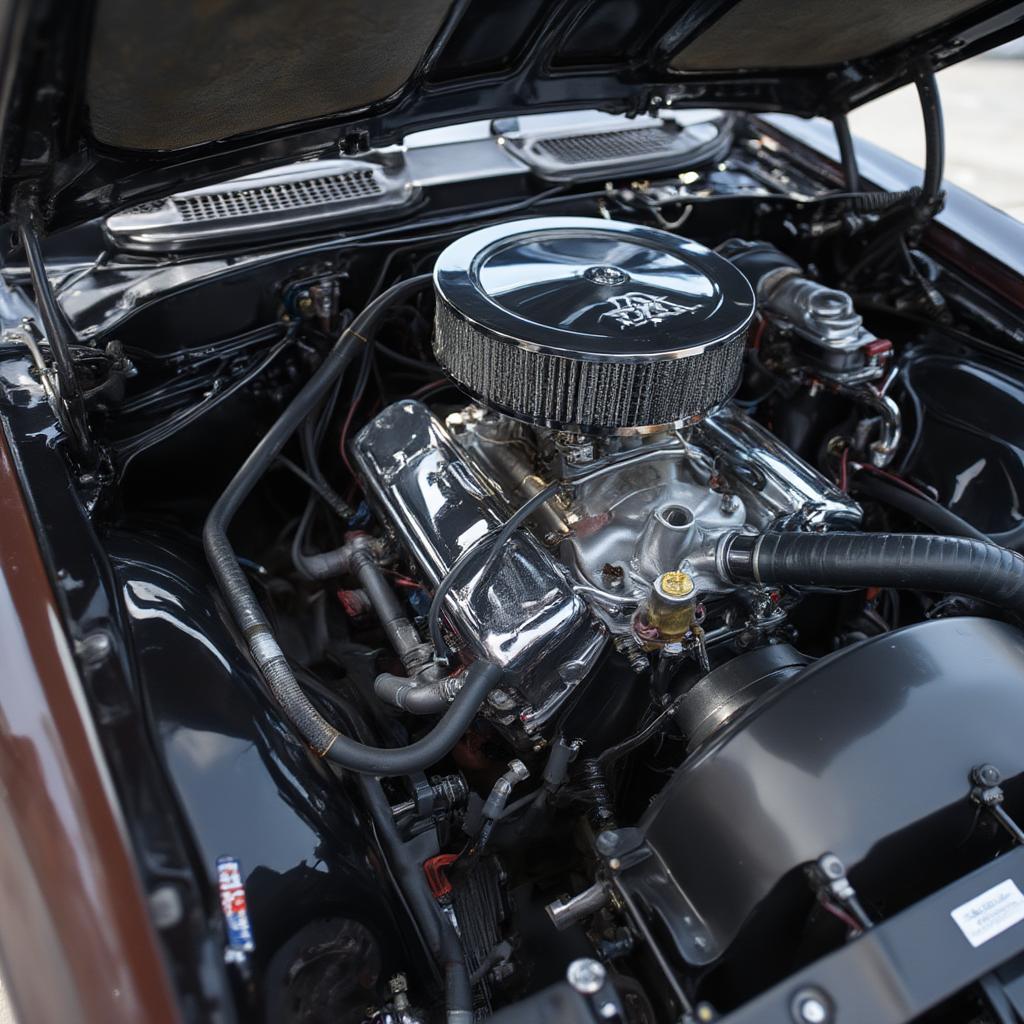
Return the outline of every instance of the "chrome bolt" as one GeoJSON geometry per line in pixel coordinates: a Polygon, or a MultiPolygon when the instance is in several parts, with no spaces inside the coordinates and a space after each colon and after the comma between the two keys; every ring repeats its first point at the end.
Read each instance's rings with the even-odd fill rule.
{"type": "Polygon", "coordinates": [[[513,697],[505,691],[499,688],[495,688],[490,694],[488,698],[488,703],[493,707],[501,711],[506,711],[515,707],[515,701],[513,697]]]}
{"type": "Polygon", "coordinates": [[[184,915],[184,909],[181,896],[177,888],[169,884],[162,884],[149,893],[148,899],[151,918],[158,929],[166,929],[176,926],[182,919],[184,915]]]}
{"type": "Polygon", "coordinates": [[[820,991],[813,989],[806,989],[797,993],[793,1000],[793,1015],[798,1024],[828,1024],[831,1018],[831,1013],[827,999],[820,991]]]}
{"type": "Polygon", "coordinates": [[[75,643],[75,650],[80,659],[87,665],[95,665],[105,659],[112,652],[112,643],[108,634],[102,631],[98,631],[88,635],[75,643]]]}
{"type": "Polygon", "coordinates": [[[597,993],[605,983],[606,977],[606,970],[600,962],[589,958],[580,958],[572,962],[567,969],[567,980],[574,990],[581,994],[590,995],[597,993]]]}

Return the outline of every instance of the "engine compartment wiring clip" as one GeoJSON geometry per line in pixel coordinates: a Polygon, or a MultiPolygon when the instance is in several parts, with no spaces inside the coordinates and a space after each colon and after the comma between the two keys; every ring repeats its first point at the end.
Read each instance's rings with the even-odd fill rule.
{"type": "Polygon", "coordinates": [[[863,907],[853,886],[847,877],[845,865],[835,853],[827,852],[807,867],[808,878],[818,897],[820,903],[828,910],[836,906],[843,912],[841,918],[848,921],[854,931],[866,931],[872,927],[872,921],[863,907]]]}
{"type": "Polygon", "coordinates": [[[994,765],[986,763],[973,767],[969,775],[972,786],[970,797],[974,803],[991,814],[997,822],[1014,840],[1017,844],[1024,845],[1024,829],[1012,818],[1003,805],[1005,795],[1001,785],[1002,778],[1001,773],[994,765]]]}

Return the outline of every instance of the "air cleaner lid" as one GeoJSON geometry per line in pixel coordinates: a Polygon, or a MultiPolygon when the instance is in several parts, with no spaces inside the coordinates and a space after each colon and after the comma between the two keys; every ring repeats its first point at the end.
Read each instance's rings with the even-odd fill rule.
{"type": "Polygon", "coordinates": [[[747,328],[755,307],[753,291],[743,274],[729,261],[696,242],[659,230],[629,223],[577,217],[531,219],[488,227],[467,235],[447,247],[434,265],[437,294],[458,316],[487,334],[529,350],[591,362],[675,359],[694,355],[733,339],[747,328]]]}

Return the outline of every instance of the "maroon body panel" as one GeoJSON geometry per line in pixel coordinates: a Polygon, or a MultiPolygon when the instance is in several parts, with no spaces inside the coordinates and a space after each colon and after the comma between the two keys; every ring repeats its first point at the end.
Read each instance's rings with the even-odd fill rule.
{"type": "Polygon", "coordinates": [[[75,667],[7,444],[0,432],[0,909],[0,960],[20,1024],[62,1021],[160,1024],[180,1020],[115,799],[93,731],[75,667]]]}

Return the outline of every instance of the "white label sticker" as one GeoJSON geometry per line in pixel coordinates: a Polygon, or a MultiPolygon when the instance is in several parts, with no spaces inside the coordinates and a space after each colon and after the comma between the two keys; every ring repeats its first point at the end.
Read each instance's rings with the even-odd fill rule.
{"type": "Polygon", "coordinates": [[[951,911],[951,916],[973,947],[978,947],[1024,919],[1024,896],[1014,881],[1006,880],[951,911]]]}

